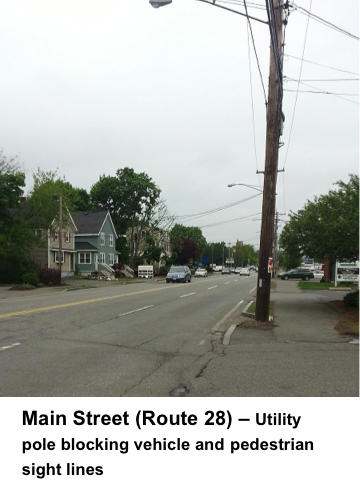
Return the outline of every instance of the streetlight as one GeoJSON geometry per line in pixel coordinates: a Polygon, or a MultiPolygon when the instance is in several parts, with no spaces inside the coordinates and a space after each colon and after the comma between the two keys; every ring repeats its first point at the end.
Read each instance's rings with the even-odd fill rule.
{"type": "Polygon", "coordinates": [[[61,279],[62,259],[62,197],[55,194],[54,196],[53,194],[53,198],[55,201],[59,201],[59,230],[58,234],[59,240],[59,247],[58,256],[60,275],[60,282],[61,284],[61,279]]]}
{"type": "Polygon", "coordinates": [[[252,185],[250,185],[242,183],[231,183],[233,184],[229,184],[228,187],[230,188],[234,186],[239,186],[237,185],[248,187],[258,191],[262,193],[264,193],[262,192],[264,191],[259,188],[252,185]]]}

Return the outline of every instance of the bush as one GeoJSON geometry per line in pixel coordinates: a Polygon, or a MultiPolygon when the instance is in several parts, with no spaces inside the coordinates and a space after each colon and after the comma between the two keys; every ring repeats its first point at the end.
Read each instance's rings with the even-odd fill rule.
{"type": "Polygon", "coordinates": [[[21,279],[22,279],[22,283],[26,285],[30,285],[36,287],[39,285],[39,277],[37,271],[34,270],[34,269],[30,269],[26,271],[25,271],[22,276],[21,279]]]}
{"type": "Polygon", "coordinates": [[[320,283],[326,283],[326,281],[324,277],[322,277],[320,281],[320,283]]]}
{"type": "Polygon", "coordinates": [[[359,291],[357,290],[358,291],[351,292],[344,296],[343,302],[345,306],[350,307],[355,307],[359,308],[359,291]]]}
{"type": "Polygon", "coordinates": [[[60,270],[52,268],[41,268],[39,271],[39,278],[40,282],[46,285],[56,285],[61,284],[61,274],[60,270]]]}
{"type": "Polygon", "coordinates": [[[123,270],[124,270],[125,262],[123,261],[118,262],[120,263],[116,263],[112,265],[112,267],[115,271],[115,277],[117,278],[126,276],[120,271],[123,270]]]}
{"type": "Polygon", "coordinates": [[[159,270],[159,273],[162,274],[167,274],[167,273],[169,269],[165,266],[161,266],[159,270]]]}

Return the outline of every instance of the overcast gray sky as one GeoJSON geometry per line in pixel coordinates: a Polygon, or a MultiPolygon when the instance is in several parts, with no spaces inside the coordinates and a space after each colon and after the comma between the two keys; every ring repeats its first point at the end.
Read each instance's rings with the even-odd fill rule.
{"type": "MultiPolygon", "coordinates": [[[[0,134],[0,148],[6,156],[18,155],[27,172],[27,189],[31,189],[32,173],[37,170],[56,170],[75,186],[89,190],[101,175],[114,175],[117,169],[129,166],[137,172],[147,172],[161,189],[171,215],[182,215],[199,213],[233,203],[255,195],[256,191],[246,187],[226,187],[230,182],[261,186],[264,178],[255,171],[264,169],[265,135],[265,101],[252,46],[249,65],[248,28],[246,18],[194,0],[173,0],[172,4],[159,9],[152,8],[146,0],[0,0],[0,134]]],[[[277,210],[282,213],[300,209],[308,199],[327,192],[337,180],[348,181],[348,173],[358,173],[358,97],[342,95],[342,99],[328,94],[299,93],[293,121],[297,82],[285,82],[283,110],[286,118],[278,167],[286,170],[278,175],[277,210]]],[[[301,85],[300,90],[320,90],[342,94],[358,94],[359,41],[310,19],[306,36],[308,17],[293,9],[286,30],[284,76],[298,80],[302,64],[301,78],[312,87],[301,85]],[[305,48],[304,59],[313,63],[299,61],[305,48]],[[329,69],[316,64],[323,64],[340,70],[329,69]]],[[[215,214],[197,219],[188,224],[203,227],[203,233],[209,242],[223,241],[235,243],[237,239],[259,246],[260,220],[262,195],[215,214]],[[248,216],[250,221],[233,221],[210,227],[204,226],[248,216]]],[[[359,0],[348,0],[346,4],[333,0],[297,0],[296,4],[357,36],[359,32],[359,0]]],[[[251,21],[263,79],[267,93],[269,58],[269,31],[267,25],[251,21]]],[[[266,20],[265,1],[248,2],[250,15],[266,20]]],[[[241,2],[229,1],[220,3],[244,12],[241,2]]]]}

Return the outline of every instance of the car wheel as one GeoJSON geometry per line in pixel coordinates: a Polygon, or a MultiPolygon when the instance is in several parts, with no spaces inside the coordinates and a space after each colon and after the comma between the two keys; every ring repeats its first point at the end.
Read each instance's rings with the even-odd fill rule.
{"type": "Polygon", "coordinates": [[[167,279],[166,283],[170,283],[169,279],[168,281],[167,279]]]}
{"type": "Polygon", "coordinates": [[[288,280],[289,279],[289,275],[288,277],[287,275],[283,277],[283,280],[288,280]]]}
{"type": "Polygon", "coordinates": [[[303,279],[303,280],[307,281],[311,278],[309,276],[305,276],[303,279]]]}
{"type": "Polygon", "coordinates": [[[189,283],[191,283],[191,276],[189,279],[189,283]]]}

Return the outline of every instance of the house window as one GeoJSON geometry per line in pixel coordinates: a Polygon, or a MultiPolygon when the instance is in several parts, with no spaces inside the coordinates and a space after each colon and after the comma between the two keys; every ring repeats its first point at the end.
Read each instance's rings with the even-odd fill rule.
{"type": "Polygon", "coordinates": [[[114,264],[114,255],[113,253],[109,253],[109,264],[110,266],[114,264]]]}
{"type": "Polygon", "coordinates": [[[79,252],[79,263],[82,264],[90,264],[91,262],[91,253],[89,252],[79,252]]]}
{"type": "Polygon", "coordinates": [[[109,246],[112,247],[113,247],[113,236],[111,233],[109,236],[109,246]]]}
{"type": "MultiPolygon", "coordinates": [[[[59,252],[55,252],[55,262],[58,263],[59,263],[59,252]]],[[[64,253],[62,250],[61,257],[61,263],[64,263],[64,253]]]]}
{"type": "Polygon", "coordinates": [[[65,234],[65,242],[69,243],[70,241],[70,234],[71,233],[67,232],[65,234]]]}
{"type": "Polygon", "coordinates": [[[102,232],[100,235],[100,244],[101,246],[105,246],[105,233],[102,232]]]}
{"type": "Polygon", "coordinates": [[[99,253],[99,263],[105,263],[105,253],[99,253]]]}
{"type": "Polygon", "coordinates": [[[58,241],[58,234],[57,230],[54,234],[54,240],[57,241],[58,241]]]}

